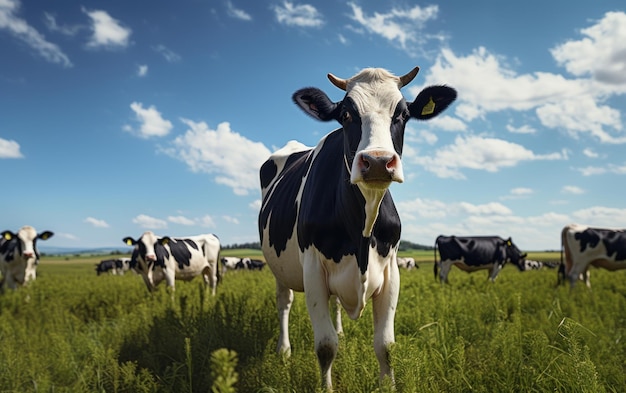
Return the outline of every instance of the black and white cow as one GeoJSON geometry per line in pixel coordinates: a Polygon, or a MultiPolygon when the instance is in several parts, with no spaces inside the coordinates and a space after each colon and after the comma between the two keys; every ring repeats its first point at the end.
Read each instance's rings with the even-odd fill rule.
{"type": "Polygon", "coordinates": [[[397,257],[397,261],[398,267],[405,268],[403,269],[410,270],[415,269],[420,267],[416,264],[415,258],[411,257],[397,257]]]}
{"type": "Polygon", "coordinates": [[[259,217],[259,229],[262,248],[266,261],[276,278],[278,311],[280,322],[279,352],[289,355],[291,350],[288,329],[289,312],[293,299],[293,291],[304,291],[307,307],[314,331],[315,346],[324,386],[331,389],[331,367],[337,352],[338,336],[330,316],[329,301],[336,296],[351,319],[357,319],[362,313],[368,299],[372,299],[374,313],[374,348],[380,367],[380,377],[393,375],[389,362],[388,348],[394,341],[394,318],[399,288],[399,276],[396,258],[400,237],[400,220],[388,188],[392,182],[404,182],[401,158],[405,125],[410,118],[427,120],[440,114],[456,97],[456,90],[445,86],[430,86],[421,91],[413,102],[406,102],[399,90],[412,81],[419,69],[417,67],[406,75],[397,77],[382,69],[365,69],[346,81],[328,73],[330,81],[346,93],[342,101],[334,102],[319,88],[304,88],[293,94],[293,101],[307,114],[320,121],[336,120],[342,127],[323,137],[316,147],[311,148],[294,141],[274,153],[261,167],[262,206],[259,217]]]}
{"type": "Polygon", "coordinates": [[[257,259],[252,259],[247,257],[245,258],[241,258],[239,262],[236,265],[236,269],[258,270],[262,270],[265,265],[266,264],[262,261],[257,259]]]}
{"type": "Polygon", "coordinates": [[[39,262],[40,255],[37,248],[37,240],[47,240],[53,236],[53,232],[47,231],[39,233],[31,226],[23,226],[17,233],[7,230],[0,234],[0,271],[2,274],[2,282],[0,282],[0,286],[3,290],[5,286],[14,289],[36,279],[36,269],[39,262]]]}
{"type": "Polygon", "coordinates": [[[114,275],[122,275],[130,269],[131,258],[117,258],[111,259],[103,260],[97,264],[95,269],[98,276],[102,274],[108,272],[114,275]]]}
{"type": "Polygon", "coordinates": [[[496,236],[477,236],[473,237],[447,236],[442,235],[436,238],[434,253],[435,257],[434,270],[435,278],[439,277],[441,282],[448,283],[448,274],[453,264],[463,271],[470,272],[485,269],[491,269],[488,277],[493,283],[499,272],[507,261],[511,261],[521,272],[525,268],[524,261],[527,255],[522,253],[510,238],[506,239],[496,236]],[[437,262],[437,250],[439,248],[440,262],[437,262]],[[438,275],[438,267],[442,268],[438,275]]]}
{"type": "Polygon", "coordinates": [[[575,224],[569,224],[563,228],[561,235],[562,244],[561,257],[561,265],[559,271],[559,282],[569,279],[571,288],[580,279],[585,281],[588,287],[590,287],[588,267],[591,265],[612,271],[626,269],[626,229],[610,229],[596,228],[575,224]],[[563,261],[563,252],[565,257],[563,261]]]}
{"type": "Polygon", "coordinates": [[[544,267],[551,269],[557,267],[558,263],[546,262],[532,260],[526,259],[524,262],[522,271],[536,270],[540,270],[544,267]]]}
{"type": "Polygon", "coordinates": [[[207,234],[183,238],[162,237],[156,236],[153,232],[147,231],[138,240],[128,237],[123,239],[125,244],[135,246],[131,258],[131,268],[135,269],[143,278],[149,291],[153,291],[158,284],[164,280],[169,288],[174,292],[176,279],[186,281],[191,280],[197,276],[201,275],[205,283],[211,287],[212,292],[215,296],[219,272],[218,266],[220,247],[219,239],[214,234],[207,234]]]}

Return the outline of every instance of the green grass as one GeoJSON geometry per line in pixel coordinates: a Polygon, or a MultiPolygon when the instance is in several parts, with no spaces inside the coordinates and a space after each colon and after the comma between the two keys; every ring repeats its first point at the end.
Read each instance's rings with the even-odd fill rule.
{"type": "MultiPolygon", "coordinates": [[[[141,278],[129,272],[125,276],[95,275],[94,266],[100,257],[60,258],[45,257],[40,264],[38,279],[31,286],[0,296],[0,392],[208,392],[313,392],[319,386],[319,371],[313,349],[313,334],[302,294],[296,294],[290,321],[292,357],[286,360],[274,353],[278,332],[272,272],[231,271],[225,275],[215,298],[206,295],[200,280],[177,282],[174,302],[163,287],[149,295],[141,278]]],[[[391,352],[398,392],[626,392],[626,273],[593,270],[591,291],[581,285],[571,292],[568,287],[555,288],[556,270],[520,272],[508,265],[501,271],[494,285],[487,280],[487,270],[469,274],[453,268],[450,274],[450,285],[440,285],[432,275],[432,252],[411,253],[420,263],[420,269],[401,272],[401,292],[396,317],[396,344],[391,352]]],[[[332,372],[336,392],[388,392],[391,387],[378,381],[378,367],[372,347],[372,310],[369,304],[360,320],[353,321],[344,316],[344,334],[332,372]]],[[[249,250],[228,250],[239,256],[260,256],[249,250]]],[[[559,260],[558,252],[544,257],[540,260],[559,260]]]]}

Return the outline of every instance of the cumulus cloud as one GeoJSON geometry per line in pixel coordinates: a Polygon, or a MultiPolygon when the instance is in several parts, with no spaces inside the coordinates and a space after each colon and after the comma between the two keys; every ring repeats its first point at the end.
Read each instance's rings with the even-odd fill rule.
{"type": "Polygon", "coordinates": [[[213,130],[204,122],[199,123],[185,119],[181,119],[189,128],[185,133],[174,140],[170,148],[162,149],[165,153],[186,163],[193,172],[207,173],[214,176],[216,182],[232,188],[233,192],[238,195],[246,195],[252,190],[258,190],[258,169],[271,153],[261,142],[254,142],[231,130],[229,123],[225,122],[218,124],[217,128],[213,130]]]}
{"type": "Polygon", "coordinates": [[[526,198],[533,194],[534,194],[534,190],[530,188],[522,187],[518,187],[510,190],[509,194],[502,197],[500,198],[504,200],[519,199],[526,198]]]}
{"type": "Polygon", "coordinates": [[[583,223],[586,225],[600,227],[606,227],[608,228],[615,227],[615,223],[622,223],[626,222],[626,209],[623,208],[619,208],[596,206],[574,211],[572,215],[577,222],[583,223]]]}
{"type": "Polygon", "coordinates": [[[289,26],[304,27],[321,27],[324,23],[323,16],[313,5],[305,4],[297,5],[289,1],[284,1],[282,5],[277,5],[273,7],[276,18],[279,23],[289,26]]]}
{"type": "Polygon", "coordinates": [[[564,66],[567,71],[578,77],[589,76],[600,82],[613,85],[623,92],[626,87],[626,28],[626,12],[607,12],[604,17],[593,25],[580,31],[583,38],[579,40],[570,40],[552,49],[551,53],[559,65],[564,66]]]}
{"type": "Polygon", "coordinates": [[[138,225],[143,228],[148,229],[163,229],[167,228],[167,222],[163,220],[146,215],[141,214],[132,219],[133,223],[138,225]]]}
{"type": "Polygon", "coordinates": [[[576,169],[584,176],[589,176],[607,174],[615,174],[622,175],[626,174],[626,164],[623,165],[609,164],[606,167],[592,166],[585,167],[576,169]]]}
{"type": "Polygon", "coordinates": [[[404,50],[414,55],[414,49],[418,46],[424,44],[426,40],[432,37],[422,31],[428,21],[436,19],[439,11],[437,4],[424,7],[416,6],[407,9],[393,8],[388,13],[381,13],[375,12],[371,16],[366,14],[360,6],[355,3],[351,2],[347,4],[352,8],[352,14],[348,16],[360,25],[366,32],[380,36],[404,50]]]}
{"type": "Polygon", "coordinates": [[[55,44],[50,42],[38,31],[17,15],[21,4],[19,0],[2,0],[0,3],[0,30],[6,31],[32,49],[40,56],[49,62],[58,64],[64,67],[72,67],[73,65],[68,56],[55,44]]]}
{"type": "Polygon", "coordinates": [[[20,145],[16,141],[0,138],[0,159],[17,158],[24,158],[20,150],[20,145]]]}
{"type": "MultiPolygon", "coordinates": [[[[163,119],[161,113],[153,106],[146,108],[144,108],[142,103],[137,102],[133,102],[130,106],[133,111],[135,112],[137,121],[141,123],[139,130],[136,131],[139,136],[144,138],[155,137],[153,136],[160,137],[167,135],[173,127],[172,123],[168,120],[163,119]]],[[[127,126],[126,129],[132,131],[132,128],[127,126]]]]}
{"type": "Polygon", "coordinates": [[[563,187],[562,188],[561,192],[567,194],[579,195],[584,193],[585,192],[581,187],[567,185],[563,187]]]}
{"type": "Polygon", "coordinates": [[[107,228],[110,226],[109,225],[106,221],[98,219],[92,217],[88,217],[83,221],[90,224],[97,228],[107,228]]]}
{"type": "Polygon", "coordinates": [[[251,15],[246,12],[243,10],[236,8],[231,1],[227,1],[226,4],[227,10],[227,14],[231,17],[241,20],[246,21],[251,21],[252,19],[251,15]]]}
{"type": "Polygon", "coordinates": [[[167,219],[170,222],[175,223],[180,225],[191,226],[196,224],[196,222],[195,221],[184,216],[168,216],[167,219]]]}
{"type": "Polygon", "coordinates": [[[419,156],[410,157],[409,160],[422,166],[427,170],[443,178],[465,179],[465,175],[460,170],[464,168],[496,172],[505,167],[512,167],[523,161],[548,160],[562,160],[568,158],[564,151],[541,155],[536,154],[520,145],[500,139],[474,136],[462,137],[458,136],[453,144],[441,148],[436,151],[434,156],[419,156]]]}
{"type": "Polygon", "coordinates": [[[519,127],[516,127],[510,124],[507,124],[506,128],[509,132],[519,134],[532,134],[536,133],[536,129],[528,125],[523,125],[519,127]]]}
{"type": "Polygon", "coordinates": [[[125,47],[129,45],[129,41],[132,30],[129,28],[122,25],[121,22],[113,18],[105,11],[99,10],[89,11],[83,8],[83,12],[91,18],[91,25],[92,35],[87,44],[88,47],[94,48],[103,47],[108,48],[125,47]]]}

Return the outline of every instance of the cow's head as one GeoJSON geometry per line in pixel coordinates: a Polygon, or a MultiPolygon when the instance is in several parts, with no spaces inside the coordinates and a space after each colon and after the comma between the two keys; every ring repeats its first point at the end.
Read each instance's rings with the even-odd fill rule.
{"type": "Polygon", "coordinates": [[[516,265],[520,271],[524,271],[526,267],[525,264],[525,258],[527,257],[527,253],[522,253],[517,246],[513,243],[510,237],[506,241],[506,255],[508,260],[512,263],[516,265]]]}
{"type": "Polygon", "coordinates": [[[344,160],[350,176],[350,182],[359,186],[363,190],[385,190],[393,181],[403,182],[404,178],[401,160],[405,125],[409,119],[427,120],[436,116],[449,106],[456,98],[456,90],[445,86],[430,86],[421,91],[413,102],[407,103],[399,90],[412,81],[420,69],[416,67],[405,75],[398,78],[385,70],[369,68],[363,70],[351,78],[345,80],[328,73],[328,78],[335,86],[347,92],[341,102],[332,102],[324,92],[316,88],[305,88],[294,93],[293,100],[307,114],[320,121],[336,120],[342,125],[344,132],[344,160]]]}
{"type": "Polygon", "coordinates": [[[130,246],[135,246],[131,259],[131,266],[142,271],[146,272],[149,267],[154,265],[157,260],[157,245],[160,238],[156,236],[153,232],[147,230],[137,241],[131,237],[124,237],[123,242],[130,246]]]}
{"type": "Polygon", "coordinates": [[[16,280],[21,283],[25,283],[36,278],[36,266],[39,261],[39,253],[37,247],[37,239],[46,240],[52,237],[54,233],[50,231],[45,231],[38,234],[34,228],[30,226],[24,226],[16,233],[7,230],[1,233],[0,236],[4,241],[0,247],[0,254],[4,254],[4,258],[6,262],[19,262],[24,264],[24,270],[16,273],[23,274],[23,277],[16,277],[16,280]]]}

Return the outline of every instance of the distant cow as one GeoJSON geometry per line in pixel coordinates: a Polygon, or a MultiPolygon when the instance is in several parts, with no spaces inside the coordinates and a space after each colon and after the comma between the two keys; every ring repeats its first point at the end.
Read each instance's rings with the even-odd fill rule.
{"type": "Polygon", "coordinates": [[[612,271],[626,268],[626,229],[610,229],[594,228],[576,224],[571,224],[564,227],[561,234],[562,245],[561,256],[561,262],[562,266],[559,270],[559,282],[569,278],[571,288],[582,275],[589,287],[588,267],[591,265],[612,271]]]}
{"type": "Polygon", "coordinates": [[[401,159],[405,125],[410,118],[427,120],[440,114],[456,97],[455,89],[444,86],[430,86],[421,91],[412,103],[404,100],[400,89],[412,81],[418,71],[417,67],[404,76],[397,77],[382,69],[365,69],[346,81],[328,73],[329,80],[346,94],[340,102],[333,102],[322,90],[312,87],[299,90],[291,98],[307,114],[320,121],[338,121],[342,127],[324,136],[313,149],[293,140],[272,155],[260,168],[262,205],[259,217],[259,229],[262,248],[267,263],[276,278],[277,304],[280,321],[279,352],[289,355],[291,350],[288,329],[289,312],[294,298],[293,290],[305,293],[307,307],[314,332],[315,348],[325,389],[331,390],[331,367],[338,350],[338,334],[331,320],[329,303],[335,295],[351,319],[360,317],[368,300],[372,299],[374,322],[374,347],[380,368],[380,378],[393,375],[390,365],[389,348],[394,341],[394,319],[399,287],[399,274],[396,259],[401,230],[400,219],[388,189],[391,183],[405,181],[401,159]]]}
{"type": "Polygon", "coordinates": [[[237,264],[241,261],[241,258],[237,257],[221,257],[220,261],[221,263],[222,273],[224,273],[228,270],[234,270],[237,268],[237,264]]]}
{"type": "Polygon", "coordinates": [[[130,264],[131,258],[117,258],[113,259],[103,260],[97,264],[95,269],[98,276],[103,273],[107,273],[108,272],[114,275],[122,275],[130,269],[130,264]]]}
{"type": "Polygon", "coordinates": [[[435,256],[434,273],[436,279],[438,274],[438,267],[442,266],[439,275],[440,282],[448,283],[448,275],[452,265],[456,266],[460,269],[467,272],[472,272],[483,269],[491,269],[490,273],[488,277],[493,283],[501,269],[508,260],[521,270],[524,270],[524,261],[527,254],[522,254],[509,237],[507,240],[497,236],[480,236],[476,237],[442,236],[437,237],[435,244],[435,256]],[[441,261],[437,263],[437,249],[439,249],[441,261]]]}
{"type": "Polygon", "coordinates": [[[258,270],[262,270],[265,265],[265,264],[262,260],[247,258],[241,258],[239,262],[235,265],[237,269],[258,270]]]}
{"type": "Polygon", "coordinates": [[[415,268],[419,268],[419,267],[416,263],[414,258],[410,257],[397,257],[397,262],[398,266],[407,270],[411,270],[415,268]]]}
{"type": "Polygon", "coordinates": [[[123,239],[125,244],[135,246],[131,259],[131,267],[141,274],[148,289],[152,292],[161,281],[165,280],[168,287],[175,290],[175,279],[187,281],[202,274],[205,283],[211,287],[212,292],[215,296],[219,273],[218,268],[218,261],[220,249],[219,239],[214,234],[207,234],[184,238],[160,237],[149,231],[143,234],[138,240],[128,237],[123,239]]]}
{"type": "Polygon", "coordinates": [[[5,285],[11,289],[16,289],[18,285],[22,286],[36,279],[36,269],[39,262],[40,255],[37,248],[37,240],[47,240],[53,236],[53,232],[49,231],[45,231],[38,234],[34,228],[30,226],[24,226],[16,233],[6,230],[0,234],[0,271],[3,277],[0,286],[3,289],[5,285]]]}
{"type": "Polygon", "coordinates": [[[559,263],[544,262],[526,259],[524,262],[522,270],[526,271],[531,270],[538,270],[543,268],[544,267],[551,269],[555,268],[558,264],[559,263]]]}

